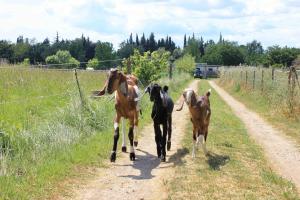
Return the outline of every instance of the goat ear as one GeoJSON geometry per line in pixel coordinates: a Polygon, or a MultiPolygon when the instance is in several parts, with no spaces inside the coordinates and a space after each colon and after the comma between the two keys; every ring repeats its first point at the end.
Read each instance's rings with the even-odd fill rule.
{"type": "Polygon", "coordinates": [[[167,92],[168,90],[168,86],[164,86],[163,89],[164,92],[167,92]]]}

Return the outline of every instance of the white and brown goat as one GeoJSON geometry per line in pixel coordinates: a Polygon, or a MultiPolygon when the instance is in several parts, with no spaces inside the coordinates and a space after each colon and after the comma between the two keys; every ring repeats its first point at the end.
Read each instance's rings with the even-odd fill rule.
{"type": "Polygon", "coordinates": [[[206,141],[208,133],[208,128],[210,120],[211,113],[209,97],[212,90],[208,90],[208,91],[205,95],[201,96],[197,96],[195,92],[191,89],[189,88],[184,90],[182,97],[181,107],[177,109],[177,111],[181,111],[185,102],[188,106],[190,112],[191,120],[191,121],[193,125],[193,150],[192,155],[193,159],[195,157],[195,153],[196,145],[201,145],[206,156],[207,155],[206,142],[206,141]]]}
{"type": "Polygon", "coordinates": [[[130,160],[135,160],[134,144],[136,147],[138,143],[137,138],[138,129],[139,107],[138,103],[139,99],[139,90],[137,86],[138,81],[136,77],[132,75],[125,75],[117,69],[111,69],[109,73],[108,78],[105,84],[103,89],[99,92],[97,96],[101,96],[106,93],[111,94],[115,91],[115,105],[116,115],[114,121],[114,140],[112,152],[110,158],[111,162],[115,162],[116,158],[116,153],[119,136],[119,124],[122,117],[123,125],[123,138],[122,151],[126,152],[124,121],[124,119],[128,119],[130,124],[128,136],[130,143],[130,160]]]}

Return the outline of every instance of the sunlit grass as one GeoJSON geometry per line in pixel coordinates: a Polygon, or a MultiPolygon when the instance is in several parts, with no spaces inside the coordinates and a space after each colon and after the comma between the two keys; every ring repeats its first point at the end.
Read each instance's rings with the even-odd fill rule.
{"type": "Polygon", "coordinates": [[[288,86],[288,75],[286,72],[282,72],[275,70],[274,78],[273,82],[271,76],[272,74],[271,69],[264,69],[264,82],[261,81],[261,73],[262,69],[247,68],[245,69],[238,68],[229,70],[221,75],[221,79],[216,82],[231,94],[251,109],[257,112],[279,129],[285,134],[292,137],[300,144],[300,88],[296,86],[293,100],[291,98],[288,86]],[[253,89],[253,71],[256,70],[256,77],[253,89]],[[248,72],[248,83],[245,82],[245,75],[246,69],[248,72]],[[290,103],[293,103],[293,112],[291,112],[291,107],[290,103]],[[242,74],[242,79],[241,76],[241,70],[242,74]]]}
{"type": "MultiPolygon", "coordinates": [[[[113,99],[109,96],[102,97],[95,100],[89,98],[91,91],[100,89],[103,85],[106,77],[106,73],[82,71],[77,72],[85,103],[82,107],[73,71],[63,71],[22,68],[0,69],[0,117],[1,145],[5,145],[1,148],[0,183],[0,199],[23,199],[44,198],[61,189],[58,183],[76,174],[76,168],[94,166],[103,168],[103,161],[108,158],[113,138],[113,120],[115,113],[113,99]]],[[[170,93],[175,98],[179,97],[183,88],[189,83],[190,77],[182,74],[180,79],[173,81],[161,80],[166,84],[170,85],[170,93]]],[[[149,122],[151,106],[148,95],[145,95],[142,100],[143,115],[140,121],[140,127],[149,122]]]]}
{"type": "MultiPolygon", "coordinates": [[[[198,149],[195,160],[191,158],[192,140],[192,127],[191,123],[188,124],[183,142],[183,147],[180,151],[185,153],[178,157],[175,163],[175,176],[168,182],[167,186],[169,194],[169,199],[300,199],[293,184],[275,174],[271,169],[263,154],[262,149],[249,137],[243,124],[234,114],[230,108],[217,94],[213,89],[211,99],[210,97],[212,113],[207,142],[207,148],[210,154],[207,158],[204,155],[202,149],[198,149]]],[[[206,81],[200,81],[200,94],[203,94],[210,87],[206,81]]]]}

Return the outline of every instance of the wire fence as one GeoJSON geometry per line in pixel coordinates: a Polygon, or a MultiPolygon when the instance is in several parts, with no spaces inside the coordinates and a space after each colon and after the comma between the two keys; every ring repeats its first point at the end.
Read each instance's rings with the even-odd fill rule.
{"type": "MultiPolygon", "coordinates": [[[[71,71],[75,69],[73,68],[77,68],[79,70],[85,70],[84,68],[80,67],[75,67],[77,66],[73,63],[61,63],[59,64],[38,64],[26,66],[27,67],[20,65],[10,65],[4,64],[6,65],[0,65],[0,69],[9,69],[13,68],[28,69],[39,69],[50,70],[67,71],[71,71]]],[[[123,58],[121,59],[116,59],[102,60],[97,62],[100,63],[112,63],[115,65],[120,64],[120,60],[121,61],[125,60],[123,58]]],[[[109,69],[96,69],[92,70],[88,70],[90,71],[99,72],[107,71],[109,69]]],[[[88,64],[88,62],[79,62],[79,66],[82,66],[88,64]]]]}
{"type": "Polygon", "coordinates": [[[269,103],[274,105],[276,107],[287,107],[289,113],[295,113],[300,107],[300,87],[298,78],[300,74],[300,72],[298,71],[291,72],[291,70],[279,70],[272,68],[245,67],[244,67],[232,67],[228,68],[223,68],[221,71],[220,81],[231,84],[235,84],[235,90],[244,89],[251,92],[258,92],[266,97],[269,103]]]}

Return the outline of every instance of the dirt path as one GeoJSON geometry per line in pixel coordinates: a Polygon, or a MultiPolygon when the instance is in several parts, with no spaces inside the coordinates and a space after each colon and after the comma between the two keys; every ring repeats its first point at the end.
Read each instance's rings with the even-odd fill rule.
{"type": "Polygon", "coordinates": [[[282,176],[295,183],[296,186],[299,192],[300,190],[300,152],[296,144],[286,137],[281,133],[265,121],[257,114],[253,112],[246,108],[243,104],[236,100],[225,91],[217,85],[213,81],[209,81],[210,84],[232,109],[235,113],[244,123],[249,133],[263,148],[266,154],[272,165],[278,173],[282,176]]]}
{"type": "MultiPolygon", "coordinates": [[[[109,168],[105,169],[101,169],[98,176],[93,180],[80,188],[73,187],[73,191],[70,199],[93,199],[97,200],[104,199],[115,200],[120,199],[125,200],[146,199],[167,199],[167,193],[164,188],[164,185],[169,178],[174,175],[174,167],[187,152],[182,151],[180,148],[180,144],[183,137],[185,127],[188,122],[188,110],[185,106],[182,112],[173,111],[173,118],[172,146],[171,151],[167,152],[167,163],[160,163],[160,161],[156,155],[156,146],[154,138],[154,132],[152,123],[145,127],[141,132],[143,136],[139,139],[139,145],[136,151],[137,160],[134,162],[130,162],[128,153],[125,155],[118,150],[116,163],[111,163],[109,168]]],[[[193,81],[190,87],[197,91],[198,81],[193,81]]]]}

